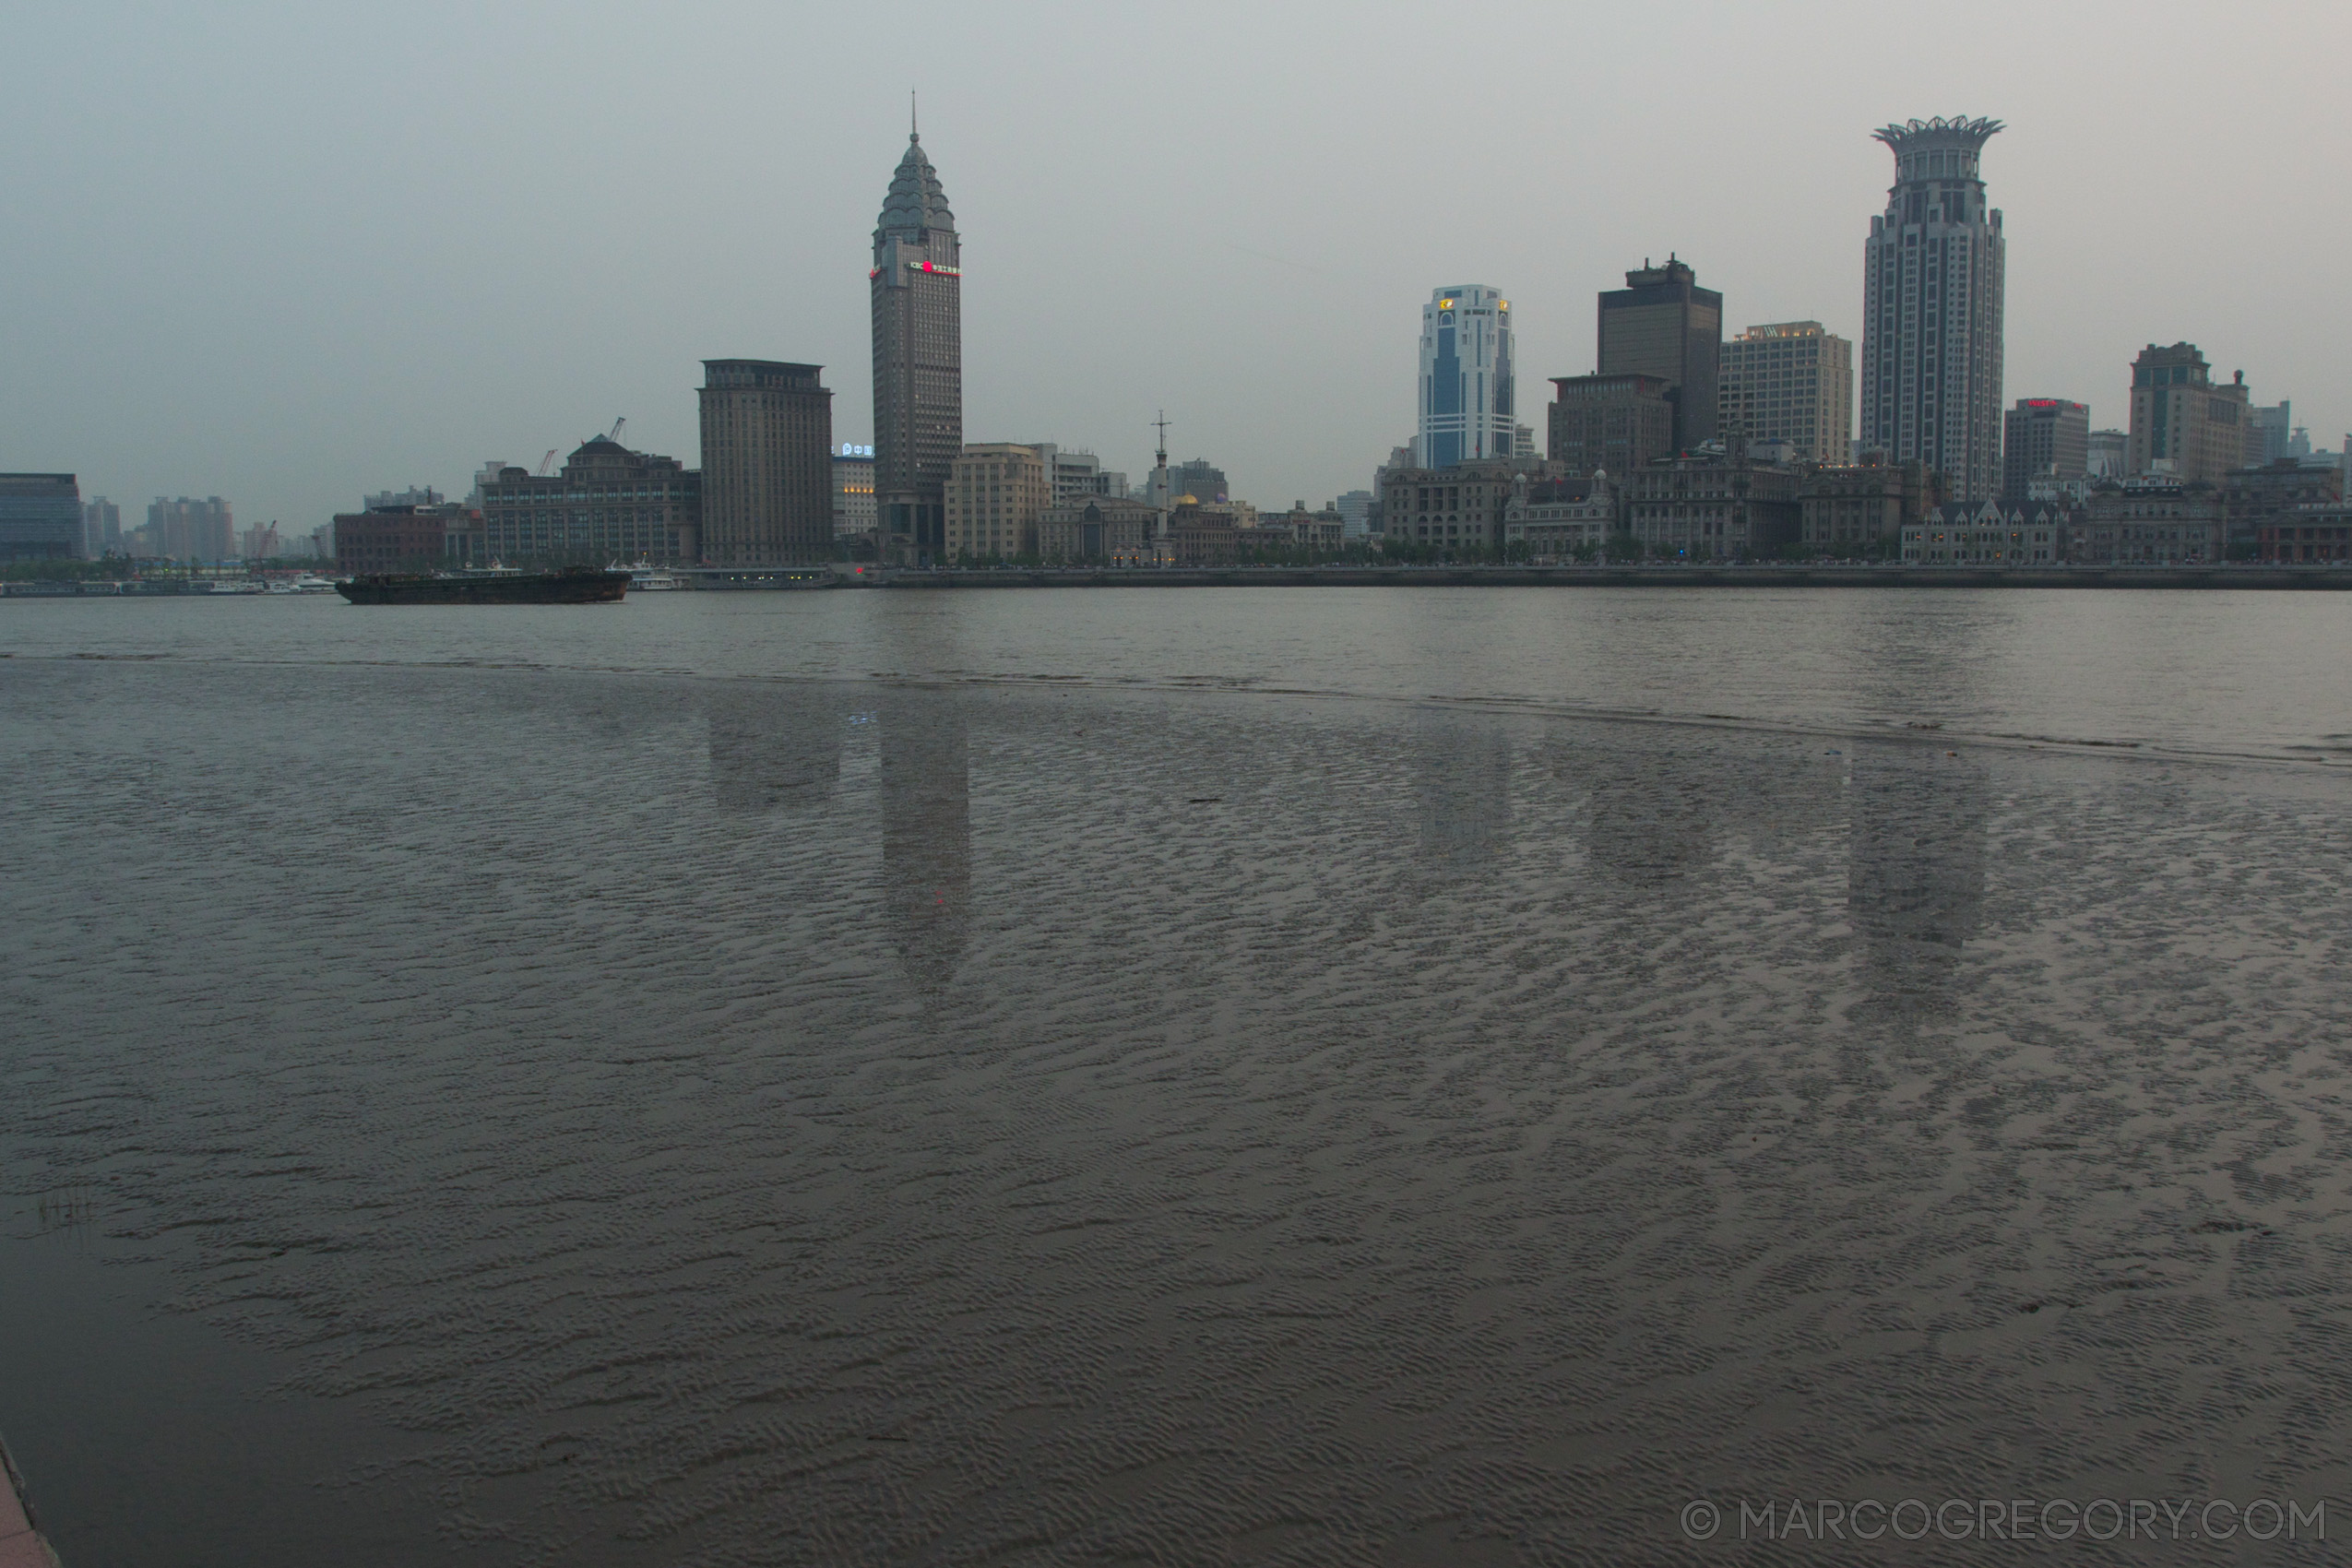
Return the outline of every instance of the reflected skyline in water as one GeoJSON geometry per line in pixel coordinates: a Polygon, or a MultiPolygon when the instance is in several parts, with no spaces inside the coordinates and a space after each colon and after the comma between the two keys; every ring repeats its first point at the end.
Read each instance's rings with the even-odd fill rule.
{"type": "Polygon", "coordinates": [[[972,887],[968,724],[965,706],[956,694],[908,689],[891,693],[880,706],[881,897],[896,950],[907,977],[921,988],[938,990],[952,982],[968,941],[972,887]]]}
{"type": "Polygon", "coordinates": [[[722,688],[708,698],[707,718],[713,801],[719,811],[733,815],[816,808],[831,797],[839,784],[846,728],[838,697],[825,689],[796,683],[759,683],[742,689],[722,688]]]}
{"type": "Polygon", "coordinates": [[[1954,1001],[1949,992],[1968,942],[1978,931],[1986,888],[1988,776],[1982,763],[1937,746],[1858,746],[1847,796],[1851,816],[1847,903],[1859,948],[1859,960],[1874,992],[1948,1010],[1954,1001]]]}
{"type": "Polygon", "coordinates": [[[1039,1556],[1270,1562],[1260,1521],[1286,1519],[1290,1560],[1658,1561],[1680,1550],[1674,1511],[1728,1475],[1789,1496],[1830,1475],[2140,1475],[2195,1433],[2190,1485],[2320,1489],[2351,1431],[2351,1371],[2307,1354],[2352,1298],[2320,1235],[2352,1191],[2328,1153],[2334,1044],[2352,986],[2326,946],[2346,871],[2336,780],[2274,766],[2164,769],[2141,760],[1291,695],[959,683],[730,682],[529,671],[191,667],[0,660],[0,828],[14,847],[0,964],[20,978],[0,1040],[0,1422],[75,1563],[312,1568],[322,1508],[272,1508],[274,1492],[409,1521],[460,1568],[650,1568],[684,1560],[910,1564],[943,1541],[1036,1542],[1039,1556]],[[110,1485],[163,1451],[179,1478],[170,1531],[109,1555],[110,1485]],[[158,1379],[211,1340],[234,1348],[235,1378],[158,1379]],[[42,1231],[35,1203],[63,1192],[92,1217],[71,1239],[42,1231]],[[448,813],[495,790],[497,831],[451,834],[448,813]],[[104,857],[53,828],[71,812],[110,824],[104,857]],[[173,1425],[237,1440],[159,1451],[146,1434],[173,1425]],[[1429,1463],[1452,1453],[1506,1453],[1508,1467],[1429,1463]]]}

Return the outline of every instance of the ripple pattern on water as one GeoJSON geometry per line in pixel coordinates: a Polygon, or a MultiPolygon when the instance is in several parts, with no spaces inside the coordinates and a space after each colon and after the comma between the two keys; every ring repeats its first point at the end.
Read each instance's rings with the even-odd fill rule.
{"type": "Polygon", "coordinates": [[[2289,771],[1644,726],[1288,696],[685,680],[500,671],[271,671],[17,661],[0,670],[0,811],[12,857],[0,938],[0,1145],[15,1195],[84,1191],[159,1301],[269,1351],[287,1383],[428,1438],[416,1456],[452,1542],[513,1563],[1556,1562],[1699,1560],[1673,1526],[1691,1496],[2346,1495],[2346,848],[2340,781],[2289,771]]]}

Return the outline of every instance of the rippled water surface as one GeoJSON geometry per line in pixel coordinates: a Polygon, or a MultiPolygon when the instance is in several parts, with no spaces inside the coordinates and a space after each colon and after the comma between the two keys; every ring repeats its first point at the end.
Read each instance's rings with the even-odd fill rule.
{"type": "Polygon", "coordinates": [[[2352,761],[2352,593],[2260,591],[1418,588],[1248,588],[653,594],[588,616],[572,608],[416,608],[359,615],[335,598],[30,601],[0,603],[0,654],[317,663],[457,663],[763,677],[937,679],[1206,686],[1510,701],[1567,711],[1718,716],[1778,725],[1882,727],[1930,722],[1969,734],[2352,761]]]}
{"type": "MultiPolygon", "coordinates": [[[[2348,731],[2337,596],[1244,591],[694,596],[556,612],[362,612],[311,602],[0,606],[0,1421],[68,1564],[1528,1563],[1736,1560],[1676,1527],[1693,1497],[2352,1496],[2346,778],[2324,759],[2348,731]]],[[[1938,1542],[1789,1550],[1786,1561],[2014,1561],[2022,1550],[1938,1542]]],[[[2328,1561],[2322,1550],[2239,1543],[2207,1559],[2328,1561]]],[[[2074,1540],[2067,1558],[2149,1562],[2150,1546],[2074,1540]]]]}

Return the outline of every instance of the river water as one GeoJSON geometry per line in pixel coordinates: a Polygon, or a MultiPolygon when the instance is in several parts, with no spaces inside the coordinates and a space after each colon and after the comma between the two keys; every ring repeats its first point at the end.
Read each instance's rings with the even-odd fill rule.
{"type": "MultiPolygon", "coordinates": [[[[1759,1550],[1685,1534],[1694,1499],[2352,1499],[2352,1201],[2346,911],[2352,601],[2329,594],[1208,589],[645,595],[615,608],[362,611],[315,600],[0,602],[0,1423],[69,1565],[1714,1562],[1759,1550]]],[[[2149,1560],[2150,1542],[1960,1542],[1779,1543],[1786,1561],[2149,1560]]],[[[2322,1546],[2238,1538],[2204,1561],[2327,1561],[2322,1546]]]]}

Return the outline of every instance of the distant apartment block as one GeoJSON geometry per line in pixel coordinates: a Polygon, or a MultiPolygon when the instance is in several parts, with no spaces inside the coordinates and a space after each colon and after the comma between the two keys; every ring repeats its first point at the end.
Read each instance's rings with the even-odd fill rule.
{"type": "Polygon", "coordinates": [[[2216,386],[2211,383],[2209,366],[2195,345],[2183,341],[2163,348],[2149,343],[2132,363],[2129,467],[2130,476],[2158,475],[2185,483],[2215,481],[2245,462],[2251,394],[2240,374],[2233,384],[2216,386]]]}
{"type": "Polygon", "coordinates": [[[1721,345],[1717,398],[1717,427],[1727,441],[1786,441],[1798,462],[1846,462],[1852,447],[1854,393],[1852,344],[1812,320],[1752,326],[1721,345]]]}
{"type": "MultiPolygon", "coordinates": [[[[2275,405],[2253,405],[2248,410],[2248,426],[2243,461],[2245,466],[2264,466],[2293,454],[2294,427],[2292,423],[2290,400],[2283,400],[2275,405]]],[[[2308,452],[2308,438],[2303,445],[2308,452]]]]}
{"type": "Polygon", "coordinates": [[[2089,458],[2089,411],[2087,406],[2061,398],[2018,398],[2003,417],[2003,496],[2013,500],[2025,498],[2035,480],[2069,481],[2087,477],[2089,458]]]}
{"type": "Polygon", "coordinates": [[[830,390],[822,386],[820,365],[731,358],[705,362],[706,382],[700,392],[701,469],[698,542],[701,559],[721,565],[763,565],[819,561],[832,558],[834,489],[830,390]]]}
{"type": "Polygon", "coordinates": [[[1635,374],[1658,378],[1667,384],[1666,398],[1675,413],[1669,451],[1689,450],[1717,434],[1718,370],[1721,349],[1722,307],[1720,292],[1697,287],[1693,268],[1671,255],[1665,265],[1628,270],[1625,289],[1603,291],[1598,297],[1597,374],[1603,376],[1635,374]]]}
{"type": "Polygon", "coordinates": [[[1054,505],[1058,505],[1087,497],[1124,497],[1128,492],[1126,474],[1102,469],[1099,457],[1092,452],[1063,448],[1052,442],[1025,443],[1039,454],[1050,476],[1054,505]]]}
{"type": "Polygon", "coordinates": [[[82,509],[84,554],[95,559],[110,551],[120,554],[125,546],[119,505],[100,495],[84,504],[82,509]]]}
{"type": "Polygon", "coordinates": [[[1418,465],[1441,469],[1463,462],[1516,457],[1514,349],[1509,301],[1491,286],[1465,284],[1437,288],[1422,309],[1418,392],[1419,422],[1415,448],[1418,465]]]}
{"type": "Polygon", "coordinates": [[[995,559],[1037,553],[1039,517],[1054,502],[1046,459],[1036,447],[1016,444],[968,444],[951,466],[944,491],[944,559],[995,559]]]}
{"type": "Polygon", "coordinates": [[[1220,505],[1230,500],[1226,472],[1205,459],[1197,457],[1168,468],[1169,500],[1171,505],[1188,493],[1204,505],[1220,505]]]}
{"type": "Polygon", "coordinates": [[[1675,407],[1669,398],[1672,384],[1659,376],[1633,374],[1551,378],[1557,393],[1548,410],[1549,458],[1566,475],[1581,478],[1600,470],[1621,481],[1654,459],[1675,452],[1675,407]]]}
{"type": "Polygon", "coordinates": [[[0,473],[0,562],[77,557],[83,553],[84,521],[77,475],[70,473],[0,473]]]}
{"type": "Polygon", "coordinates": [[[2091,431],[2086,445],[2085,477],[2094,480],[2112,480],[2120,482],[2129,475],[2130,437],[2127,432],[2120,430],[2091,431]]]}
{"type": "Polygon", "coordinates": [[[177,560],[225,561],[236,557],[237,550],[232,511],[229,504],[216,496],[204,499],[157,497],[148,507],[140,553],[177,560]]]}
{"type": "MultiPolygon", "coordinates": [[[[597,436],[573,450],[557,475],[542,476],[511,465],[481,484],[482,502],[479,543],[467,548],[486,562],[627,564],[642,560],[660,564],[691,564],[698,559],[704,476],[672,457],[633,451],[608,438],[597,436]]],[[[337,518],[338,559],[342,555],[343,518],[337,518]]]]}

